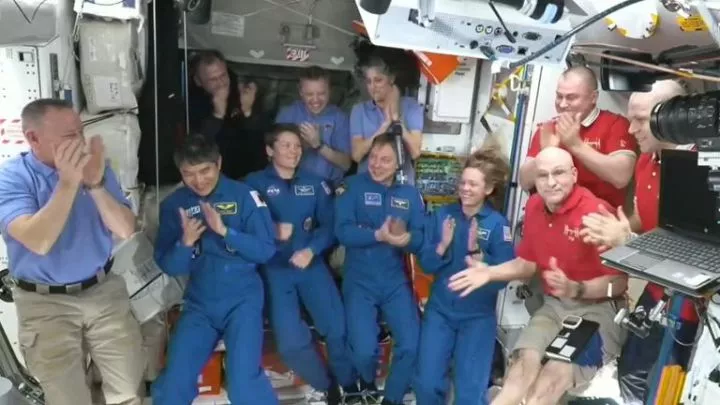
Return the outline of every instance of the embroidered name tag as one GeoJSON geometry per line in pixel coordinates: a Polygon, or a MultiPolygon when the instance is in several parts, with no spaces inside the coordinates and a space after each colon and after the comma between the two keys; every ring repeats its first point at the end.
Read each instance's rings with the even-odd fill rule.
{"type": "Polygon", "coordinates": [[[233,215],[237,214],[237,203],[235,202],[218,202],[214,204],[214,206],[215,210],[222,215],[233,215]]]}
{"type": "Polygon", "coordinates": [[[381,206],[382,204],[382,197],[379,193],[375,193],[368,192],[364,193],[364,201],[365,205],[372,206],[381,206]]]}
{"type": "Polygon", "coordinates": [[[310,185],[295,185],[294,188],[295,195],[300,196],[311,196],[315,195],[314,186],[310,185]]]}
{"type": "Polygon", "coordinates": [[[489,240],[490,232],[490,230],[482,228],[478,228],[477,233],[477,235],[478,239],[485,240],[489,240]]]}
{"type": "Polygon", "coordinates": [[[409,209],[410,204],[409,200],[393,197],[391,197],[391,207],[396,208],[407,210],[409,209]]]}

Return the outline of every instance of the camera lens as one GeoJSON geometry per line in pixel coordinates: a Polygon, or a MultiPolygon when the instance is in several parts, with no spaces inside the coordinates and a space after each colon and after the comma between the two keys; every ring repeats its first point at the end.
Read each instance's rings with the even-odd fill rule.
{"type": "Polygon", "coordinates": [[[718,137],[718,116],[720,97],[720,92],[709,93],[686,96],[678,96],[654,106],[650,119],[650,127],[653,134],[659,141],[681,144],[697,143],[698,139],[718,137]]]}

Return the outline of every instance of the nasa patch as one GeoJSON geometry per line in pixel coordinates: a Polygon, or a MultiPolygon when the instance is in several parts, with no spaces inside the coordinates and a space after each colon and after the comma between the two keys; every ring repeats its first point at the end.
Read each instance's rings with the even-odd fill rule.
{"type": "Polygon", "coordinates": [[[307,232],[308,232],[313,229],[313,218],[311,217],[309,217],[305,219],[303,223],[303,229],[307,232]]]}
{"type": "Polygon", "coordinates": [[[267,189],[266,192],[267,196],[272,197],[274,197],[280,194],[280,190],[278,187],[274,185],[270,185],[267,189]]]}

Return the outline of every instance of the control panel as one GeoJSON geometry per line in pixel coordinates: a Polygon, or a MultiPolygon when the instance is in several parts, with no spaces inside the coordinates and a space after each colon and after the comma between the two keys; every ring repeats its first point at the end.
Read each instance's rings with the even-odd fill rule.
{"type": "MultiPolygon", "coordinates": [[[[376,45],[494,60],[516,61],[530,55],[558,39],[572,28],[566,17],[553,24],[540,22],[524,15],[512,8],[501,4],[495,6],[507,29],[508,33],[487,2],[475,0],[457,1],[447,1],[437,0],[432,19],[423,21],[424,11],[418,8],[418,2],[394,1],[387,13],[377,18],[376,29],[370,39],[376,45]]],[[[572,41],[568,40],[541,56],[537,61],[552,64],[564,63],[572,41]]]]}

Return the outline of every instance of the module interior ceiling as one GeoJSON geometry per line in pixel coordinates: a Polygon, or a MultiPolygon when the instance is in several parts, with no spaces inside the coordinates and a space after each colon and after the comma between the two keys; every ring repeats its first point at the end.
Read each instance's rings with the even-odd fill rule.
{"type": "Polygon", "coordinates": [[[306,64],[312,64],[334,69],[351,70],[355,61],[354,54],[350,46],[353,40],[352,20],[360,18],[353,0],[213,0],[210,22],[200,25],[188,23],[188,48],[194,49],[203,48],[221,50],[229,60],[247,63],[300,66],[306,64]],[[317,37],[314,41],[315,49],[309,49],[309,59],[303,62],[288,60],[281,33],[284,25],[290,28],[290,43],[300,44],[304,42],[304,26],[311,21],[303,15],[312,14],[312,24],[316,27],[317,37]],[[328,24],[338,28],[329,27],[328,24]]]}
{"type": "MultiPolygon", "coordinates": [[[[603,43],[626,47],[636,48],[656,55],[665,50],[685,45],[698,46],[712,45],[713,40],[708,32],[683,32],[677,22],[678,16],[674,13],[667,11],[658,0],[650,0],[656,3],[659,19],[659,24],[653,36],[643,39],[633,39],[622,36],[617,30],[613,31],[609,30],[605,21],[600,20],[576,35],[576,43],[603,43]]],[[[587,15],[591,16],[603,11],[611,6],[621,2],[620,0],[613,0],[601,5],[595,0],[573,0],[587,15]]],[[[571,15],[570,20],[575,27],[588,18],[587,16],[571,15]]]]}

